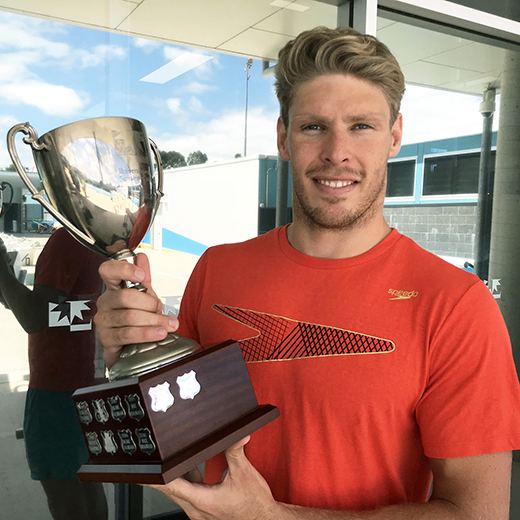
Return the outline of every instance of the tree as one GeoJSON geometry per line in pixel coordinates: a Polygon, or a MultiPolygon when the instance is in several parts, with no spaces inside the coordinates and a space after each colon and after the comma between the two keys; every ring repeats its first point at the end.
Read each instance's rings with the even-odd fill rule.
{"type": "Polygon", "coordinates": [[[5,168],[5,171],[9,171],[9,172],[13,171],[17,171],[16,170],[15,166],[11,163],[8,167],[5,168]]]}
{"type": "Polygon", "coordinates": [[[187,166],[185,158],[181,153],[174,151],[159,151],[160,154],[163,168],[165,169],[181,167],[187,166]]]}
{"type": "Polygon", "coordinates": [[[234,157],[235,158],[241,158],[242,156],[242,154],[240,153],[236,153],[234,157]]]}
{"type": "Polygon", "coordinates": [[[197,151],[191,152],[188,156],[187,162],[188,166],[206,163],[208,159],[207,155],[199,150],[197,151]]]}

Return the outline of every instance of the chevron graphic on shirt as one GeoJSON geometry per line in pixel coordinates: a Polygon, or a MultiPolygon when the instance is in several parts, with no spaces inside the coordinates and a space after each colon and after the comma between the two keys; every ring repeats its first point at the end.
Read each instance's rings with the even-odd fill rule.
{"type": "Polygon", "coordinates": [[[379,353],[387,353],[396,350],[393,342],[367,335],[333,327],[302,322],[282,317],[254,311],[215,304],[212,308],[218,312],[256,331],[258,335],[240,341],[245,361],[250,362],[270,360],[285,360],[299,358],[337,355],[379,353]]]}

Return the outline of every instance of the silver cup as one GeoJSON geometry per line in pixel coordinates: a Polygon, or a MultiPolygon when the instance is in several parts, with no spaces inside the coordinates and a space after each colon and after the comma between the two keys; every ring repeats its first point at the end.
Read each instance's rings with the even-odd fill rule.
{"type": "MultiPolygon", "coordinates": [[[[154,143],[148,138],[144,124],[134,119],[122,117],[105,117],[79,121],[59,127],[38,137],[36,130],[28,123],[19,124],[10,129],[7,135],[8,150],[17,172],[35,199],[87,248],[106,257],[118,260],[135,256],[134,251],[146,234],[152,223],[162,195],[163,173],[160,155],[154,143]],[[31,147],[38,173],[43,185],[39,190],[33,185],[16,152],[15,137],[18,132],[25,134],[23,142],[31,147]]],[[[199,349],[199,344],[175,334],[169,334],[163,342],[125,345],[120,359],[109,372],[109,380],[136,377],[168,364],[199,349]]]]}

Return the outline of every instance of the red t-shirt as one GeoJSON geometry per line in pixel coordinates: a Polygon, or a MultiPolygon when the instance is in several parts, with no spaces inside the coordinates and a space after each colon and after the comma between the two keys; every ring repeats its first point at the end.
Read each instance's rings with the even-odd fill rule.
{"type": "Polygon", "coordinates": [[[47,390],[72,391],[94,383],[95,332],[92,320],[96,312],[96,302],[101,292],[102,283],[98,273],[99,265],[105,260],[102,256],[90,251],[70,235],[64,228],[60,228],[50,236],[37,261],[34,284],[49,286],[64,292],[67,296],[61,301],[49,302],[49,326],[38,333],[29,335],[29,354],[30,376],[29,386],[34,389],[47,390]]]}
{"type": "MultiPolygon", "coordinates": [[[[427,457],[448,458],[520,449],[520,391],[506,328],[495,300],[482,282],[475,276],[445,262],[394,230],[381,243],[358,257],[337,260],[319,259],[301,254],[288,244],[285,228],[280,228],[245,243],[211,247],[197,263],[181,303],[179,333],[199,341],[205,348],[228,339],[239,339],[258,402],[278,406],[281,417],[254,433],[245,451],[248,458],[266,479],[278,501],[312,507],[359,510],[399,503],[427,501],[432,477],[427,457]]],[[[206,478],[209,483],[219,480],[226,463],[221,455],[206,463],[206,478]]]]}

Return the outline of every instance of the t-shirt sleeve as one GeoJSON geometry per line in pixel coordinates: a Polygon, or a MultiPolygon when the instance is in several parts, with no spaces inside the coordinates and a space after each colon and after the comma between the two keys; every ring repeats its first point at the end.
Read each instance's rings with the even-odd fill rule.
{"type": "Polygon", "coordinates": [[[416,411],[426,456],[436,458],[452,458],[505,451],[520,448],[520,389],[512,354],[508,332],[499,308],[490,292],[483,283],[479,282],[469,288],[440,327],[429,346],[429,361],[430,371],[425,391],[418,404],[416,411]]]}
{"type": "Polygon", "coordinates": [[[191,274],[181,300],[179,315],[179,328],[177,332],[182,336],[192,339],[200,343],[200,336],[198,330],[198,318],[206,277],[207,253],[204,253],[197,263],[191,274]]]}

